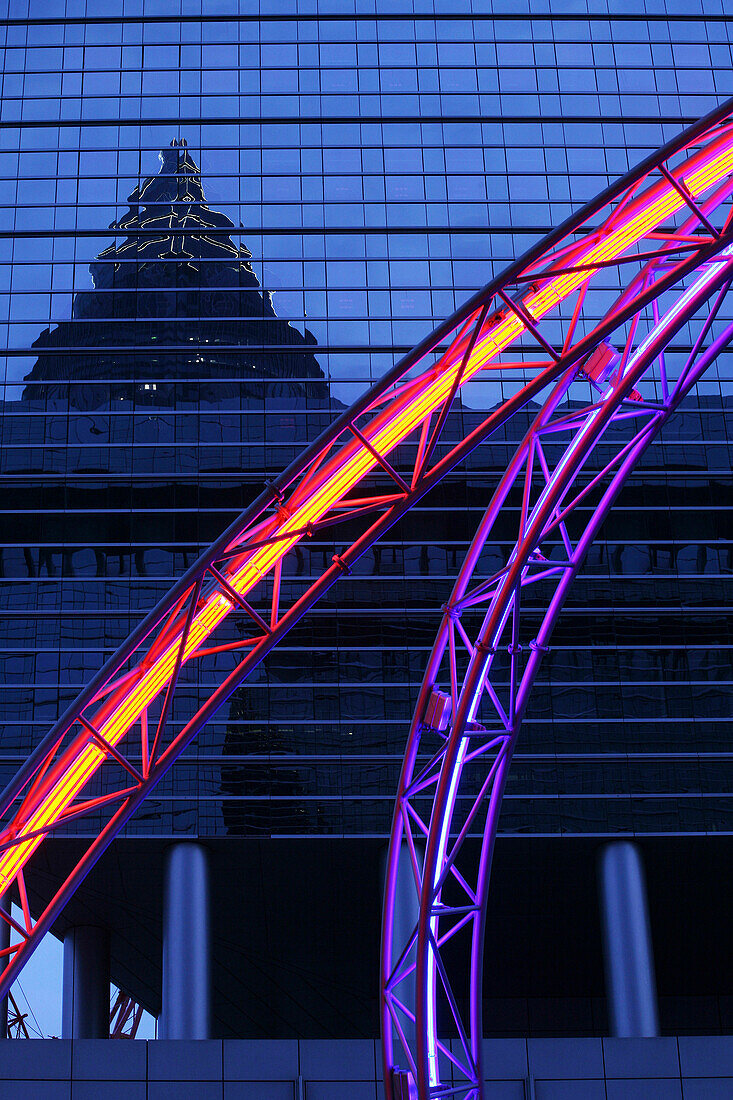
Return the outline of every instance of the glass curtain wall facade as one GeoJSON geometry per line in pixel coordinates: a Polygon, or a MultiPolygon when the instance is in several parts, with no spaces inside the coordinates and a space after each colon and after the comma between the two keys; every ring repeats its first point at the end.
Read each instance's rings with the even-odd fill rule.
{"type": "MultiPolygon", "coordinates": [[[[732,24],[722,0],[527,0],[523,4],[486,0],[260,0],[144,0],[5,0],[0,29],[4,71],[0,120],[0,343],[3,358],[0,658],[5,686],[0,723],[0,762],[9,775],[74,695],[197,554],[332,417],[493,274],[681,128],[733,93],[732,24]]],[[[731,832],[731,521],[730,356],[724,355],[626,489],[563,614],[509,780],[501,830],[508,835],[551,839],[731,832]]],[[[136,838],[386,837],[406,729],[442,602],[495,482],[523,429],[521,423],[421,505],[288,640],[218,715],[127,830],[136,838]]],[[[297,577],[334,548],[316,539],[289,563],[297,577]]]]}

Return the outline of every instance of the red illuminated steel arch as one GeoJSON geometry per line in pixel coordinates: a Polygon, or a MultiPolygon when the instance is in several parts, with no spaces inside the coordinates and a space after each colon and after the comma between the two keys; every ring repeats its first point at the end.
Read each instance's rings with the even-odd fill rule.
{"type": "Polygon", "coordinates": [[[505,782],[527,704],[558,616],[590,546],[630,473],[681,402],[733,337],[733,321],[720,321],[720,311],[733,280],[733,249],[728,230],[733,218],[729,201],[710,201],[701,208],[690,202],[690,218],[677,230],[678,240],[700,231],[718,240],[718,248],[691,273],[656,296],[649,309],[623,321],[618,306],[647,286],[661,285],[670,259],[652,256],[610,307],[603,321],[617,319],[616,330],[581,363],[559,356],[564,369],[548,391],[497,487],[457,579],[428,662],[410,730],[397,797],[386,877],[382,941],[382,1022],[386,1088],[388,1099],[452,1097],[477,1100],[483,1095],[482,998],[486,910],[491,864],[505,782]],[[480,557],[488,544],[497,543],[511,523],[516,539],[501,568],[488,572],[480,557]],[[405,874],[412,878],[419,914],[412,930],[395,916],[405,874]],[[669,346],[686,326],[691,333],[692,349],[685,354],[669,346]],[[480,836],[479,855],[466,841],[480,836]]]}
{"type": "Polygon", "coordinates": [[[494,280],[387,373],[276,479],[175,585],[92,680],[29,757],[1,797],[0,894],[14,886],[23,912],[22,922],[0,913],[14,932],[0,980],[1,997],[85,875],[205,723],[309,609],[380,536],[475,448],[531,402],[540,403],[576,368],[604,378],[599,360],[606,338],[625,324],[634,332],[643,313],[693,273],[710,267],[733,239],[727,217],[718,229],[709,219],[724,205],[733,185],[733,102],[710,114],[601,195],[494,280]],[[84,818],[92,832],[84,853],[43,911],[34,919],[27,897],[23,869],[49,834],[63,835],[84,818]],[[316,578],[299,575],[288,554],[300,541],[327,536],[335,541],[332,561],[316,578]],[[491,410],[460,438],[445,439],[450,411],[459,392],[464,403],[491,410]],[[602,306],[610,283],[618,298],[611,314],[602,306]],[[195,681],[198,698],[186,690],[195,681]]]}

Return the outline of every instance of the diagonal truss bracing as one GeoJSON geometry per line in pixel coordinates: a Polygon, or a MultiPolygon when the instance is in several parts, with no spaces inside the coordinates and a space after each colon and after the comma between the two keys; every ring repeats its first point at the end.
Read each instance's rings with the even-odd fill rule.
{"type": "MultiPolygon", "coordinates": [[[[83,877],[219,706],[373,542],[476,448],[528,404],[544,409],[580,371],[590,381],[589,417],[595,415],[599,396],[609,392],[631,418],[645,406],[632,389],[645,317],[701,272],[707,272],[706,294],[724,283],[733,231],[726,213],[733,184],[733,125],[727,103],[614,185],[491,282],[371,388],[262,493],[152,610],[39,744],[2,795],[0,845],[0,894],[14,888],[24,910],[22,924],[0,913],[12,926],[0,984],[2,996],[83,877]],[[23,871],[40,844],[84,818],[91,833],[84,853],[42,913],[34,917],[27,903],[23,871]],[[316,578],[299,578],[289,552],[313,537],[332,539],[336,551],[316,578]],[[461,418],[450,413],[461,406],[489,409],[463,431],[461,418]],[[610,293],[615,301],[611,310],[601,307],[610,293]]],[[[540,573],[568,576],[570,567],[551,562],[519,573],[512,567],[494,581],[497,590],[513,592],[516,609],[524,583],[539,583],[540,573]]],[[[449,616],[454,707],[460,713],[462,656],[470,636],[453,607],[449,616]]],[[[509,700],[485,682],[508,726],[521,712],[520,662],[516,660],[509,700]]],[[[524,464],[551,482],[553,446],[537,434],[524,464]]],[[[570,562],[574,547],[563,512],[568,503],[555,499],[545,521],[556,526],[570,562]]],[[[559,400],[546,432],[585,423],[581,410],[559,410],[559,400]]],[[[422,948],[433,950],[436,971],[442,978],[439,929],[431,924],[420,932],[422,948]]],[[[651,349],[668,397],[681,391],[664,367],[663,342],[651,349]]],[[[526,495],[526,538],[537,534],[529,489],[526,495]]],[[[408,799],[405,812],[420,821],[432,849],[430,827],[408,799]]],[[[479,925],[474,903],[456,922],[479,925]]],[[[686,317],[695,310],[687,301],[681,308],[686,317]]],[[[448,758],[440,752],[441,775],[448,758]]]]}
{"type": "MultiPolygon", "coordinates": [[[[654,240],[682,241],[706,234],[713,251],[672,285],[665,282],[671,266],[684,266],[664,250],[644,258],[605,314],[615,328],[578,367],[566,338],[558,359],[559,370],[497,487],[446,606],[425,674],[408,739],[393,824],[385,894],[382,946],[382,1015],[385,1079],[389,1100],[408,1095],[424,1100],[446,1096],[475,1100],[482,1096],[481,1019],[486,904],[492,856],[505,782],[526,707],[557,618],[588,549],[630,473],[694,384],[733,338],[733,323],[721,323],[720,313],[733,279],[733,247],[728,236],[731,218],[727,187],[720,189],[716,200],[699,203],[669,170],[664,150],[657,169],[686,203],[680,224],[653,233],[654,240]],[[397,938],[404,922],[395,921],[399,867],[409,852],[420,919],[405,940],[397,938]],[[482,553],[496,538],[497,523],[514,525],[515,540],[502,568],[487,576],[482,553]],[[691,350],[683,354],[673,342],[684,329],[691,333],[691,350]],[[648,306],[628,315],[625,307],[648,293],[648,306]]],[[[582,316],[576,302],[572,325],[582,316]]]]}

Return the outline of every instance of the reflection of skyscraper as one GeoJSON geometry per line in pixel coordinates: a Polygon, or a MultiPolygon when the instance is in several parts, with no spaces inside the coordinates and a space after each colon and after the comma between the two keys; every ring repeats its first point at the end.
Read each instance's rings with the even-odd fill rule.
{"type": "MultiPolygon", "coordinates": [[[[161,172],[132,190],[128,212],[109,226],[121,235],[90,264],[94,289],[75,294],[71,319],[41,334],[34,346],[41,354],[26,379],[23,403],[88,413],[102,459],[94,462],[95,473],[113,472],[116,463],[110,448],[108,464],[101,455],[104,426],[109,425],[109,440],[120,436],[114,428],[131,406],[133,447],[138,435],[137,410],[142,409],[149,444],[134,465],[137,472],[161,473],[160,435],[171,411],[211,408],[237,412],[218,434],[210,420],[199,421],[183,436],[193,449],[188,465],[191,473],[201,472],[200,457],[210,443],[278,443],[278,425],[256,418],[257,411],[274,406],[286,413],[311,412],[307,435],[325,426],[329,391],[312,350],[315,341],[307,329],[304,335],[276,315],[270,295],[262,289],[250,264],[251,252],[231,239],[233,223],[206,203],[199,170],[183,139],[161,153],[161,172]]],[[[223,829],[239,835],[266,835],[280,824],[287,830],[298,817],[298,807],[287,805],[273,815],[267,802],[257,800],[271,790],[272,778],[268,764],[242,762],[242,757],[297,750],[280,723],[273,739],[268,719],[269,694],[244,688],[232,699],[221,751],[240,760],[222,768],[222,793],[256,799],[248,805],[230,798],[222,803],[223,829]]],[[[99,546],[89,525],[97,577],[128,571],[123,543],[130,543],[129,573],[144,577],[160,525],[157,516],[128,517],[130,528],[117,545],[99,546]]],[[[279,772],[276,786],[280,794],[298,794],[297,772],[279,772]]],[[[38,573],[57,574],[53,549],[39,550],[38,573]]],[[[79,552],[64,547],[59,573],[74,576],[79,552]]],[[[242,460],[241,476],[262,470],[261,457],[254,451],[242,460]]],[[[95,509],[98,490],[90,489],[78,503],[95,509]]],[[[76,473],[91,469],[83,445],[76,473]]],[[[175,480],[156,486],[163,495],[176,493],[175,480]]],[[[288,662],[280,666],[278,679],[288,683],[288,662]]],[[[33,569],[33,551],[26,549],[26,560],[33,569]]],[[[174,457],[172,475],[183,465],[174,457]]],[[[189,565],[190,554],[184,550],[182,565],[189,565]]],[[[291,664],[296,677],[299,663],[297,656],[291,664]]],[[[292,426],[287,415],[279,426],[292,426]]]]}
{"type": "Polygon", "coordinates": [[[198,399],[218,405],[231,398],[327,398],[327,389],[312,350],[315,341],[307,329],[303,335],[276,315],[270,295],[262,290],[250,263],[250,250],[231,241],[232,221],[206,204],[199,170],[184,142],[175,141],[161,155],[161,172],[132,191],[128,213],[109,226],[120,235],[90,266],[95,289],[76,293],[71,320],[43,333],[33,345],[41,355],[26,379],[25,399],[68,402],[74,408],[99,409],[110,400],[135,399],[137,404],[170,405],[198,399]]]}
{"type": "MultiPolygon", "coordinates": [[[[4,642],[45,653],[29,660],[23,676],[35,688],[3,713],[3,751],[25,753],[47,724],[47,698],[76,691],[197,554],[309,440],[320,434],[337,408],[314,353],[315,339],[277,316],[269,293],[261,287],[235,225],[207,204],[198,167],[184,142],[175,142],[161,154],[161,170],[131,192],[128,211],[110,225],[116,239],[89,264],[94,287],[76,293],[70,318],[42,332],[31,346],[38,357],[27,375],[21,400],[4,405],[5,470],[15,476],[7,504],[18,516],[13,542],[0,556],[0,572],[16,580],[4,592],[13,634],[5,621],[4,642]]],[[[305,741],[289,710],[300,690],[314,707],[313,692],[298,683],[312,678],[310,645],[257,672],[199,738],[203,771],[182,765],[144,806],[129,832],[150,838],[144,857],[117,845],[118,875],[106,891],[104,923],[120,930],[129,918],[123,899],[146,859],[159,860],[171,836],[256,837],[317,831],[321,812],[304,798],[309,771],[296,763],[305,741]]],[[[122,933],[127,946],[112,956],[115,976],[155,1011],[159,960],[132,961],[147,945],[122,933]]],[[[241,863],[242,850],[229,848],[218,882],[226,894],[232,866],[241,863]]],[[[294,573],[308,575],[309,555],[298,550],[294,573]]],[[[31,871],[29,888],[45,899],[46,884],[31,871]]],[[[66,841],[51,850],[52,876],[66,841]]],[[[333,644],[336,635],[327,626],[320,636],[333,644]]],[[[299,993],[293,989],[287,999],[297,1006],[299,993]]],[[[252,1025],[233,1023],[243,1034],[252,1025]]],[[[194,670],[190,698],[197,694],[194,670]]]]}

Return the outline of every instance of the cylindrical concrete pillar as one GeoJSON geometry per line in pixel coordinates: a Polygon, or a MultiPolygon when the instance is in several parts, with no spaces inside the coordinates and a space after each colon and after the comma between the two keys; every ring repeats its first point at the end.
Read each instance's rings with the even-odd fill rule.
{"type": "MultiPolygon", "coordinates": [[[[393,924],[392,960],[395,965],[406,944],[414,932],[419,918],[419,898],[412,863],[410,850],[406,841],[401,846],[397,870],[393,924]]],[[[400,982],[394,991],[402,1002],[414,1009],[415,1001],[415,977],[413,972],[400,982]]],[[[414,1038],[414,1023],[406,1018],[401,1018],[400,1022],[407,1038],[414,1038]]],[[[385,878],[388,849],[383,851],[381,871],[383,883],[385,878]]],[[[415,848],[418,859],[422,861],[425,847],[417,841],[415,848]]],[[[408,957],[411,962],[415,961],[416,948],[414,944],[408,957]]]]}
{"type": "Polygon", "coordinates": [[[600,854],[600,893],[608,1010],[611,1033],[617,1037],[653,1037],[659,1034],[656,986],[644,870],[640,850],[636,844],[626,841],[616,841],[605,846],[600,854]]]}
{"type": "Polygon", "coordinates": [[[160,1037],[166,1039],[206,1039],[211,1037],[211,982],[208,854],[204,846],[194,842],[184,842],[173,845],[166,853],[163,923],[162,1010],[160,1021],[160,1037]]]}
{"type": "Polygon", "coordinates": [[[63,968],[62,1038],[84,1039],[109,1038],[110,986],[110,943],[108,930],[95,926],[74,926],[64,935],[63,968]]]}
{"type": "MultiPolygon", "coordinates": [[[[8,1006],[8,1001],[7,996],[0,1001],[0,1039],[7,1038],[8,1006]]],[[[10,945],[10,926],[7,921],[0,917],[0,950],[7,949],[10,945]]],[[[0,901],[0,908],[3,912],[10,913],[11,907],[11,903],[7,893],[0,901]]],[[[2,956],[3,960],[7,960],[7,956],[2,956]]]]}

